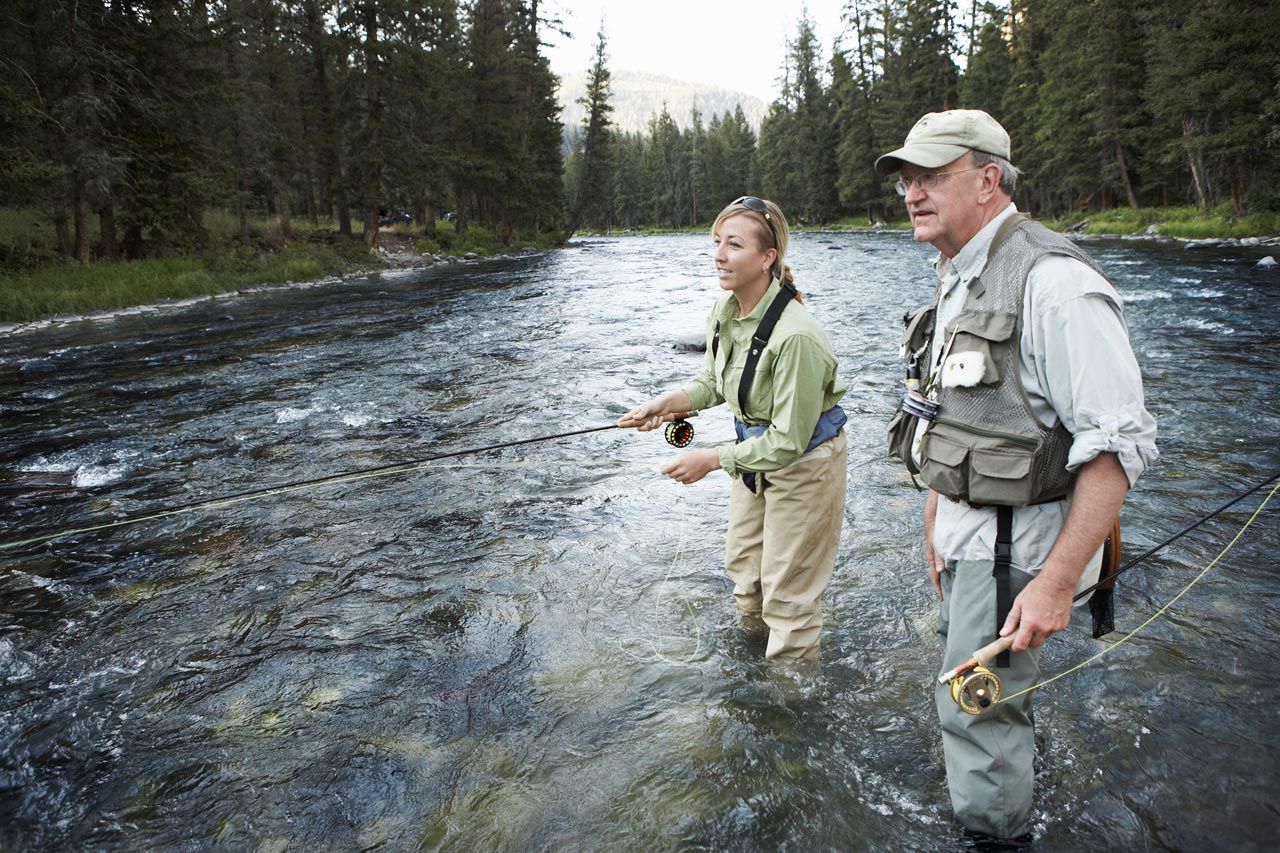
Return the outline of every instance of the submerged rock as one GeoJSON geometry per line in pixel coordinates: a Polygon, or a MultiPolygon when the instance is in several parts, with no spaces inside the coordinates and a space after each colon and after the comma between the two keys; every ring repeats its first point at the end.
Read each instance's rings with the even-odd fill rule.
{"type": "Polygon", "coordinates": [[[1280,263],[1272,256],[1267,256],[1259,260],[1255,265],[1256,269],[1273,270],[1280,266],[1280,263]]]}

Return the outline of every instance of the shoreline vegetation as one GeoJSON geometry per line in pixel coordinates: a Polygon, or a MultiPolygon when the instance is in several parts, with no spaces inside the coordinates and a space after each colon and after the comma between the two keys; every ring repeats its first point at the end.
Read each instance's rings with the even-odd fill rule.
{"type": "Polygon", "coordinates": [[[206,222],[209,238],[203,246],[167,249],[166,256],[133,260],[98,260],[82,265],[50,249],[54,242],[51,226],[43,229],[30,212],[0,210],[0,335],[60,324],[103,319],[277,289],[309,287],[386,270],[530,254],[558,244],[558,235],[512,234],[505,246],[495,229],[472,226],[460,234],[442,219],[431,230],[419,226],[397,225],[379,229],[379,248],[368,249],[360,232],[346,237],[330,227],[294,223],[288,238],[274,221],[250,221],[248,243],[241,240],[235,217],[210,217],[206,222]]]}
{"type": "MultiPolygon", "coordinates": [[[[326,227],[295,226],[290,240],[272,222],[253,222],[249,246],[229,238],[225,229],[212,228],[209,245],[165,258],[97,262],[82,266],[46,250],[49,243],[39,229],[16,225],[16,213],[0,214],[0,253],[7,266],[0,269],[0,335],[78,322],[100,320],[280,289],[309,287],[382,271],[524,256],[564,244],[548,236],[514,235],[504,247],[495,231],[473,227],[459,234],[443,219],[430,230],[401,224],[381,229],[379,249],[367,249],[360,234],[347,238],[326,227]]],[[[1259,262],[1273,247],[1280,252],[1280,214],[1257,214],[1236,220],[1228,208],[1207,212],[1191,208],[1122,209],[1044,222],[1078,240],[1108,239],[1141,240],[1182,245],[1189,249],[1214,248],[1259,249],[1259,262]]],[[[796,232],[852,233],[910,229],[906,222],[869,225],[848,220],[824,225],[797,225],[796,232]]],[[[581,231],[578,238],[636,236],[706,231],[703,226],[675,229],[650,227],[603,232],[581,231]]]]}

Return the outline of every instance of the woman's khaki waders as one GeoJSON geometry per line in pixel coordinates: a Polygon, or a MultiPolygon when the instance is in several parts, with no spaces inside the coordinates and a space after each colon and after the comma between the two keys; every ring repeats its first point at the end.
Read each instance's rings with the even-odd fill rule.
{"type": "Polygon", "coordinates": [[[844,512],[847,471],[847,439],[843,429],[835,437],[808,452],[787,468],[765,474],[766,485],[755,494],[737,477],[731,492],[726,552],[726,570],[735,587],[734,594],[740,615],[762,618],[770,631],[765,656],[818,659],[823,597],[834,567],[844,512]]]}

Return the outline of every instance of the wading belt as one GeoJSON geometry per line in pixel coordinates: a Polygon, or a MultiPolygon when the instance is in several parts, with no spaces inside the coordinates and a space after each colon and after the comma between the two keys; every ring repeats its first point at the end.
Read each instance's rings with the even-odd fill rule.
{"type": "MultiPolygon", "coordinates": [[[[740,380],[738,391],[739,410],[745,415],[747,402],[759,359],[781,315],[791,300],[797,296],[797,292],[793,285],[784,283],[766,311],[753,335],[740,380]]],[[[756,474],[749,472],[742,474],[743,481],[753,493],[757,493],[756,474]]],[[[718,354],[720,322],[716,321],[712,342],[712,350],[713,360],[718,354]]]]}
{"type": "MultiPolygon", "coordinates": [[[[1010,576],[1011,567],[1013,506],[997,506],[997,528],[995,544],[993,575],[996,587],[996,634],[997,638],[1012,607],[1010,576]]],[[[995,661],[995,667],[1008,667],[1010,654],[1007,650],[998,655],[995,661]]]]}

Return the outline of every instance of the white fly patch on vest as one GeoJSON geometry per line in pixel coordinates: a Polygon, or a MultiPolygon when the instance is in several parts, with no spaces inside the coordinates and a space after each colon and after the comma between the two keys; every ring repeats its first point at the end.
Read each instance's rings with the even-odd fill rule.
{"type": "Polygon", "coordinates": [[[973,351],[952,353],[944,360],[941,371],[940,381],[942,388],[967,387],[973,387],[981,381],[987,370],[987,358],[985,353],[973,351]]]}

